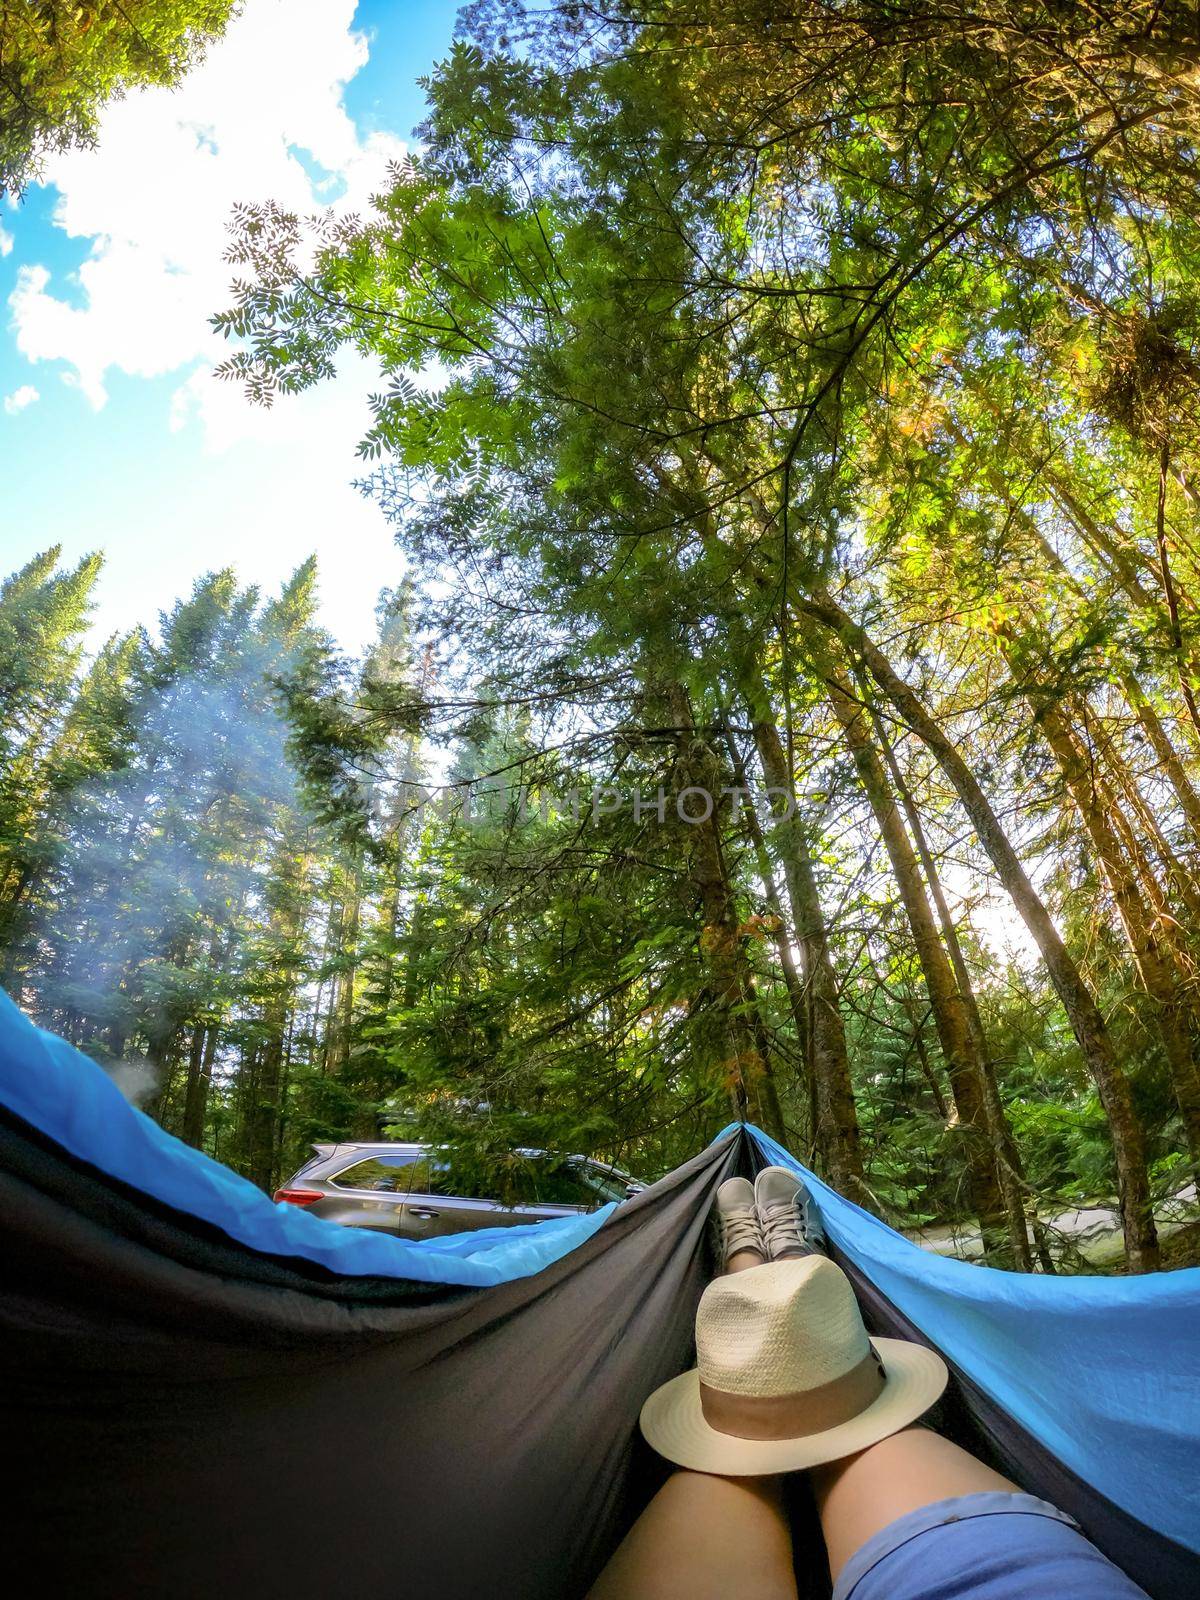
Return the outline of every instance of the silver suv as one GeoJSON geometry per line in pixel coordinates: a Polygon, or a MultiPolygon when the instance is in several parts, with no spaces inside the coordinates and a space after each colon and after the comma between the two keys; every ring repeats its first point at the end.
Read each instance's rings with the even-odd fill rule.
{"type": "Polygon", "coordinates": [[[544,1151],[517,1150],[506,1164],[503,1199],[459,1192],[446,1156],[434,1147],[416,1143],[346,1143],[313,1145],[314,1157],[274,1194],[274,1200],[298,1205],[325,1219],[348,1226],[371,1229],[412,1240],[492,1227],[525,1224],[589,1212],[614,1200],[621,1201],[641,1191],[643,1185],[617,1169],[587,1158],[556,1156],[544,1151]]]}

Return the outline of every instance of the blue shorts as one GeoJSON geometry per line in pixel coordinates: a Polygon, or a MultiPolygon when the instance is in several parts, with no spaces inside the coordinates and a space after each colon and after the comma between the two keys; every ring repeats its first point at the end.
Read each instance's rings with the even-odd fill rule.
{"type": "Polygon", "coordinates": [[[880,1531],[852,1556],[835,1584],[833,1600],[1003,1600],[1144,1600],[1146,1594],[1092,1545],[1069,1516],[1048,1503],[1027,1494],[992,1491],[945,1499],[899,1518],[880,1531]]]}

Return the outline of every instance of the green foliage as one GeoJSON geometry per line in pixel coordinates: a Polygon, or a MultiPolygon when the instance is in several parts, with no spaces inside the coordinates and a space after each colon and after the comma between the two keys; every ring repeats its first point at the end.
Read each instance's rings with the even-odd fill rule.
{"type": "MultiPolygon", "coordinates": [[[[1163,555],[1166,520],[1191,515],[1165,482],[1170,467],[1190,497],[1196,329],[1190,280],[1197,102],[1186,65],[1194,21],[1183,7],[1123,6],[1103,21],[1007,0],[972,10],[804,5],[789,15],[648,0],[615,8],[603,26],[563,5],[557,33],[515,1],[475,7],[465,40],[431,83],[425,155],[398,172],[370,218],[320,229],[316,273],[297,273],[305,226],[270,206],[242,214],[233,250],[246,275],[218,326],[239,344],[224,370],[263,402],[325,376],[344,342],[376,357],[386,377],[362,451],[422,575],[453,590],[437,619],[445,639],[469,639],[492,693],[560,706],[541,720],[542,750],[553,747],[576,693],[587,707],[591,772],[608,782],[653,735],[655,696],[674,679],[710,717],[758,683],[789,740],[793,779],[823,811],[812,852],[831,917],[869,1165],[886,1207],[919,1188],[942,1210],[961,1206],[960,1140],[935,1134],[948,1115],[937,1042],[920,1023],[920,982],[868,846],[846,841],[854,776],[830,754],[823,684],[831,648],[805,619],[827,588],[897,650],[900,665],[990,794],[1020,796],[1008,821],[1027,860],[1048,863],[1052,897],[1083,967],[1107,1011],[1150,1137],[1171,1141],[1194,1074],[1161,1007],[1191,1014],[1192,941],[1175,936],[1166,961],[1138,899],[1185,892],[1196,850],[1190,775],[1134,772],[1135,724],[1157,719],[1160,764],[1177,730],[1171,681],[1193,673],[1194,624],[1167,567],[1194,559],[1184,536],[1163,555]],[[1104,823],[1119,787],[1139,813],[1131,835],[1104,823]],[[924,1053],[923,1105],[906,1085],[914,1048],[924,1053]],[[1108,790],[1093,803],[1082,775],[1101,762],[1108,790]],[[598,662],[621,684],[596,710],[598,662]],[[903,1018],[893,1014],[896,984],[913,985],[903,1018]],[[1129,950],[1113,950],[1114,895],[1129,950]],[[1123,674],[1131,654],[1143,670],[1136,692],[1123,674]],[[1145,519],[1159,472],[1157,527],[1145,519]],[[415,381],[433,363],[440,387],[415,381]]],[[[1076,1136],[1029,1128],[1045,1185],[1110,1185],[1108,1159],[1085,1138],[1094,1040],[1077,1049],[1041,993],[1024,1014],[1055,1069],[1039,1090],[1066,1098],[1076,1136]]],[[[723,1013],[766,1026],[785,1083],[812,1043],[750,940],[737,958],[763,992],[723,1013]]],[[[939,859],[954,861],[960,825],[927,760],[909,745],[903,758],[939,859]]],[[[470,1039],[488,1008],[476,1053],[491,1058],[520,1028],[502,996],[472,989],[460,1036],[470,1039]]],[[[781,834],[766,845],[766,867],[781,870],[788,849],[781,834]]]]}
{"type": "Polygon", "coordinates": [[[233,0],[83,0],[17,0],[0,11],[0,190],[17,194],[38,175],[48,154],[94,143],[100,114],[110,101],[130,90],[149,85],[175,85],[198,60],[207,44],[220,35],[236,7],[233,0]]]}

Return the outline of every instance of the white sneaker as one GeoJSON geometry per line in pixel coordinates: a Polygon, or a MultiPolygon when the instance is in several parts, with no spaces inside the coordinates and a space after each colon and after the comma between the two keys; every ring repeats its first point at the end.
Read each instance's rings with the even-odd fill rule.
{"type": "Polygon", "coordinates": [[[796,1174],[788,1169],[776,1166],[767,1168],[758,1174],[753,1193],[767,1259],[774,1261],[813,1254],[828,1254],[825,1235],[810,1194],[796,1174]]]}
{"type": "Polygon", "coordinates": [[[722,1271],[728,1270],[728,1264],[731,1257],[741,1251],[752,1251],[758,1254],[762,1262],[767,1261],[767,1252],[760,1225],[753,1187],[747,1179],[736,1176],[722,1183],[716,1193],[714,1214],[718,1232],[718,1248],[722,1271]]]}

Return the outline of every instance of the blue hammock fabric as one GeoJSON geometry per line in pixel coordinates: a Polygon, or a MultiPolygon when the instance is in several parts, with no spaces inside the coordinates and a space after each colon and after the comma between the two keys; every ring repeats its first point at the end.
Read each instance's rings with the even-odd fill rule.
{"type": "MultiPolygon", "coordinates": [[[[1200,1564],[1188,1568],[1188,1553],[1200,1550],[1200,1269],[1130,1278],[1044,1277],[1002,1272],[927,1253],[831,1189],[760,1130],[733,1123],[695,1160],[632,1204],[580,1218],[413,1243],[337,1227],[272,1200],[224,1167],[175,1139],[126,1102],[102,1069],[63,1040],[38,1028],[0,994],[0,1108],[85,1173],[110,1180],[128,1200],[201,1226],[230,1243],[236,1262],[256,1258],[317,1275],[328,1293],[352,1298],[357,1284],[425,1285],[441,1296],[482,1289],[522,1316],[562,1285],[594,1275],[592,1294],[612,1300],[639,1215],[686,1236],[662,1295],[675,1327],[654,1358],[660,1364],[623,1381],[644,1385],[679,1368],[687,1352],[691,1312],[703,1278],[704,1218],[714,1185],[734,1161],[790,1166],[812,1188],[833,1246],[885,1332],[900,1325],[940,1349],[970,1395],[969,1410],[993,1442],[1006,1433],[1015,1441],[1007,1465],[1036,1446],[1043,1480],[1025,1485],[1050,1497],[1057,1468],[1129,1520],[1114,1556],[1153,1594],[1176,1598],[1200,1590],[1200,1564]],[[1149,1530],[1165,1551],[1157,1590],[1138,1569],[1139,1531],[1149,1530]],[[598,1282],[605,1261],[612,1282],[598,1282]]],[[[587,1368],[596,1384],[615,1347],[598,1326],[594,1351],[573,1343],[570,1364],[587,1368]]],[[[302,1323],[313,1338],[346,1337],[344,1314],[305,1310],[302,1323]]],[[[614,1483],[633,1430],[616,1417],[607,1459],[614,1483]]],[[[608,1482],[597,1519],[605,1538],[619,1525],[621,1500],[608,1482]]],[[[545,1587],[526,1571],[522,1595],[573,1591],[545,1587]]],[[[169,1570],[162,1592],[191,1593],[177,1571],[169,1570]]],[[[443,1572],[430,1591],[453,1596],[457,1580],[443,1572]]],[[[580,1557],[579,1573],[594,1567],[603,1538],[580,1557]]],[[[276,1316],[277,1299],[261,1298],[264,1322],[276,1316]]],[[[219,1272],[222,1294],[231,1267],[223,1257],[219,1272]]],[[[89,1227],[99,1214],[90,1200],[89,1227]]]]}
{"type": "Polygon", "coordinates": [[[1135,1518],[1200,1553],[1200,1268],[1131,1277],[1057,1277],[1003,1272],[924,1251],[818,1179],[776,1142],[755,1129],[754,1139],[766,1162],[793,1167],[811,1188],[834,1245],[928,1340],[1058,1459],[1135,1518]]]}

